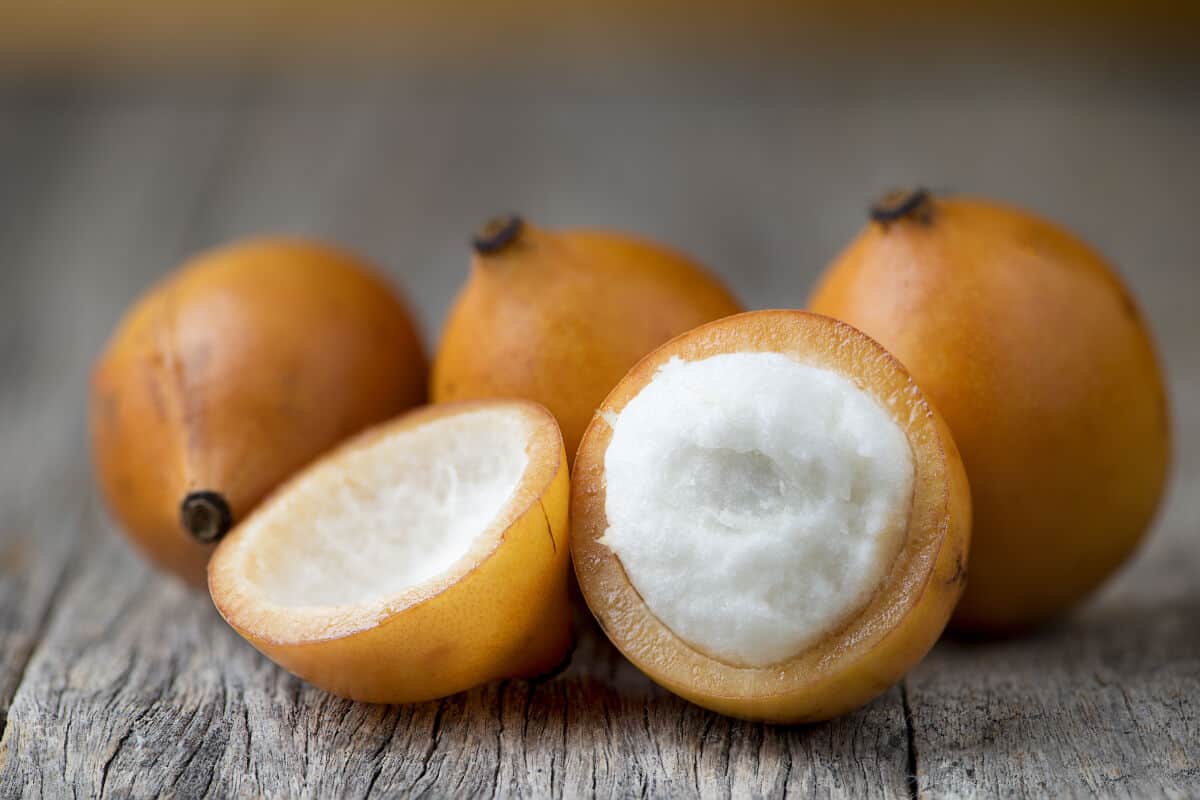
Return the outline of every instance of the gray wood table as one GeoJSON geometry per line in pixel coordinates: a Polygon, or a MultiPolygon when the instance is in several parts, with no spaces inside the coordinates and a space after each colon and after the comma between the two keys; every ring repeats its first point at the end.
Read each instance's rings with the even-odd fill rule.
{"type": "Polygon", "coordinates": [[[741,74],[631,81],[617,73],[545,81],[528,75],[382,77],[334,80],[194,79],[9,84],[0,88],[0,738],[0,796],[616,796],[1200,796],[1200,201],[1200,101],[1193,75],[1152,76],[1084,70],[1054,75],[1013,69],[883,77],[860,70],[809,80],[798,74],[741,74]],[[570,670],[550,683],[505,682],[411,708],[347,702],[305,685],[266,661],[223,625],[208,599],[150,571],[110,526],[92,488],[84,426],[87,370],[122,309],[158,275],[198,248],[253,232],[297,232],[332,238],[373,257],[414,299],[431,342],[467,264],[466,237],[480,219],[513,208],[547,225],[589,224],[633,230],[685,248],[722,273],[751,307],[801,305],[815,275],[862,223],[864,205],[881,189],[914,181],[997,196],[1052,215],[1093,241],[1121,267],[1154,324],[1170,375],[1177,451],[1169,500],[1139,557],[1082,610],[1032,637],[992,643],[944,642],[899,685],[859,712],[827,724],[790,728],[745,723],[707,713],[654,687],[585,624],[570,670]]]}

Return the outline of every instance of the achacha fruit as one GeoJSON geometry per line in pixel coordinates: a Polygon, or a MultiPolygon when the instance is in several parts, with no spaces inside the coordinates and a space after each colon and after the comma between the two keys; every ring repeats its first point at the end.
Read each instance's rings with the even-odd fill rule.
{"type": "Polygon", "coordinates": [[[669,338],[701,324],[742,310],[737,301],[714,277],[683,255],[657,245],[615,233],[584,230],[543,231],[514,215],[491,220],[473,241],[474,257],[470,277],[451,309],[433,367],[431,390],[433,402],[517,396],[543,404],[554,414],[562,428],[569,457],[573,457],[583,431],[600,401],[637,360],[669,338]]]}
{"type": "Polygon", "coordinates": [[[983,633],[1010,633],[1047,621],[1075,606],[1127,560],[1147,530],[1163,495],[1169,462],[1170,430],[1164,381],[1148,326],[1127,288],[1100,254],[1063,229],[1026,212],[984,200],[936,197],[923,190],[895,192],[873,206],[868,226],[835,261],[813,293],[808,308],[846,321],[879,341],[902,362],[945,417],[962,452],[971,483],[975,519],[969,583],[954,620],[957,628],[983,633]]]}
{"type": "Polygon", "coordinates": [[[316,243],[291,240],[255,240],[202,253],[150,290],[123,318],[97,362],[92,376],[90,410],[93,461],[108,506],[131,540],[159,566],[198,586],[204,583],[205,565],[214,545],[274,487],[313,458],[354,433],[425,401],[427,361],[416,329],[403,299],[356,257],[316,243]]]}

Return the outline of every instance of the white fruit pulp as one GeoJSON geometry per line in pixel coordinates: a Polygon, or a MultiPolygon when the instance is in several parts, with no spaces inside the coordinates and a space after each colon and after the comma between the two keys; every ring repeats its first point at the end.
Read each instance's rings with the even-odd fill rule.
{"type": "Polygon", "coordinates": [[[801,653],[865,606],[886,576],[903,543],[914,487],[914,459],[906,435],[881,404],[847,377],[776,353],[726,353],[691,362],[671,359],[610,423],[614,432],[605,457],[607,529],[601,541],[617,555],[633,585],[659,620],[689,644],[729,664],[754,667],[776,664],[801,653]]]}
{"type": "Polygon", "coordinates": [[[255,537],[249,577],[272,604],[285,607],[344,606],[375,602],[437,578],[466,556],[511,499],[527,467],[531,423],[516,409],[488,409],[440,417],[414,428],[400,430],[318,465],[250,520],[243,535],[255,537]]]}

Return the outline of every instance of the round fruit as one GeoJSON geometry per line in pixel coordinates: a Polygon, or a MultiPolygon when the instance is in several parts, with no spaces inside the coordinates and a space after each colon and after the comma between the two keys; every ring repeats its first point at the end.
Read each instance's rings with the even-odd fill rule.
{"type": "Polygon", "coordinates": [[[156,564],[200,586],[212,545],[281,480],[342,439],[423,401],[427,364],[410,315],[396,294],[352,256],[311,243],[262,239],[204,253],[148,292],[124,317],[94,368],[90,409],[93,455],[100,484],[112,511],[132,539],[156,564]]]}
{"type": "Polygon", "coordinates": [[[1163,492],[1168,467],[1169,425],[1163,380],[1148,329],[1127,289],[1098,254],[1064,230],[1022,211],[979,200],[939,198],[919,191],[895,193],[873,209],[874,220],[837,260],[811,297],[810,309],[844,320],[877,339],[907,366],[949,423],[970,474],[975,518],[970,583],[956,615],[955,626],[982,632],[1007,632],[1039,623],[1075,605],[1127,559],[1148,527],[1163,492]]]}
{"type": "Polygon", "coordinates": [[[494,679],[540,675],[561,664],[570,646],[567,509],[569,490],[565,454],[558,425],[544,408],[520,400],[429,406],[359,436],[291,479],[220,544],[209,565],[209,587],[220,614],[259,650],[290,671],[324,689],[357,700],[386,703],[417,702],[451,694],[494,679]]]}
{"type": "Polygon", "coordinates": [[[799,311],[759,311],[734,316],[691,330],[648,355],[612,391],[584,435],[573,472],[571,547],[579,584],[595,617],[618,648],[653,680],[699,705],[734,716],[783,722],[823,720],[854,709],[884,691],[928,651],[942,631],[963,588],[970,524],[969,491],[963,467],[947,428],[900,363],[869,338],[844,323],[799,311]]]}
{"type": "Polygon", "coordinates": [[[741,311],[737,302],[717,280],[682,255],[642,241],[600,231],[543,231],[513,216],[492,221],[474,241],[475,256],[471,276],[450,312],[433,369],[432,397],[435,402],[492,397],[521,397],[545,404],[561,424],[569,456],[574,454],[583,431],[600,401],[638,359],[669,338],[702,323],[741,311]]]}

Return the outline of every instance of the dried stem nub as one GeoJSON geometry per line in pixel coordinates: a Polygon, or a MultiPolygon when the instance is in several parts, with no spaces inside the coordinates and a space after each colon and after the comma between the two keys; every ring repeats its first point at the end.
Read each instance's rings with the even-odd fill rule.
{"type": "Polygon", "coordinates": [[[522,218],[515,214],[507,214],[488,221],[472,239],[472,245],[477,254],[484,255],[490,255],[501,251],[517,240],[524,225],[522,218]]]}
{"type": "Polygon", "coordinates": [[[899,189],[890,191],[882,198],[871,206],[869,210],[870,217],[873,221],[886,225],[907,218],[927,223],[932,218],[932,194],[925,188],[899,189]]]}
{"type": "Polygon", "coordinates": [[[213,491],[204,490],[189,493],[182,502],[180,508],[181,522],[185,530],[200,543],[209,544],[219,541],[230,529],[233,523],[232,514],[227,502],[221,494],[213,491]]]}

